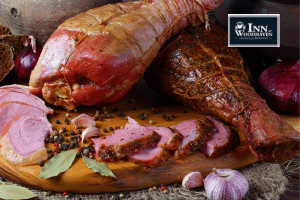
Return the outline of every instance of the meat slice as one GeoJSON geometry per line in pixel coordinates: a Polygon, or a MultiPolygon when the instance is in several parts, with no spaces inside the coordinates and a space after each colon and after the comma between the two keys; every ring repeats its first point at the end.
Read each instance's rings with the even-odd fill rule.
{"type": "Polygon", "coordinates": [[[183,140],[177,148],[175,152],[175,157],[180,158],[190,154],[195,151],[199,148],[199,145],[203,144],[210,139],[210,129],[212,126],[212,124],[210,120],[204,117],[202,117],[196,120],[188,120],[181,122],[180,123],[176,125],[171,127],[173,129],[177,132],[181,134],[183,136],[183,140]]]}
{"type": "Polygon", "coordinates": [[[18,92],[22,92],[25,93],[30,94],[29,87],[27,86],[22,85],[18,84],[13,84],[9,85],[5,85],[0,87],[0,92],[4,90],[14,91],[18,92]]]}
{"type": "Polygon", "coordinates": [[[210,134],[211,136],[210,140],[201,145],[199,145],[199,149],[205,154],[210,157],[217,157],[228,153],[234,151],[234,150],[240,143],[240,139],[238,133],[235,129],[231,128],[230,125],[227,124],[211,116],[206,116],[213,124],[213,125],[210,129],[210,134]]]}
{"type": "Polygon", "coordinates": [[[127,123],[124,129],[118,129],[111,135],[99,138],[93,138],[92,140],[94,143],[96,151],[96,160],[104,160],[106,159],[111,160],[119,159],[125,156],[143,149],[156,145],[159,140],[160,140],[161,136],[153,130],[147,128],[140,125],[133,119],[129,117],[128,120],[129,123],[127,123]]]}
{"type": "Polygon", "coordinates": [[[35,164],[48,158],[47,149],[46,151],[44,140],[49,135],[52,130],[52,124],[44,117],[36,117],[27,115],[23,115],[19,117],[12,120],[6,124],[2,131],[3,135],[0,139],[0,155],[6,160],[12,164],[21,166],[35,164]]]}
{"type": "Polygon", "coordinates": [[[29,93],[23,92],[19,92],[23,90],[16,91],[16,89],[15,88],[11,89],[7,88],[9,89],[4,89],[0,90],[0,103],[3,102],[18,102],[23,103],[40,108],[46,112],[46,114],[52,114],[53,112],[53,110],[45,105],[45,102],[41,99],[40,98],[29,93]]]}
{"type": "Polygon", "coordinates": [[[12,120],[18,117],[26,114],[29,115],[39,117],[46,117],[46,114],[42,109],[32,106],[22,103],[11,102],[8,102],[4,103],[0,103],[0,135],[2,135],[1,131],[6,124],[7,123],[12,120]]]}
{"type": "Polygon", "coordinates": [[[136,164],[149,167],[153,167],[164,164],[172,155],[173,154],[169,151],[172,150],[176,150],[177,148],[180,144],[183,138],[180,134],[173,131],[172,129],[164,127],[146,126],[145,128],[148,130],[154,131],[158,133],[161,137],[160,141],[157,144],[157,145],[140,151],[129,156],[128,160],[135,163],[136,164]]]}

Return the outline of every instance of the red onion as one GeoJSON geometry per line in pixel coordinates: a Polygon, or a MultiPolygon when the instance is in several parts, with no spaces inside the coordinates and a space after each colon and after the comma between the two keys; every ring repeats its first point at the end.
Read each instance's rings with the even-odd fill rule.
{"type": "Polygon", "coordinates": [[[36,45],[36,41],[34,37],[33,36],[29,36],[27,40],[24,43],[24,48],[18,52],[18,53],[15,59],[15,63],[14,70],[16,74],[19,78],[29,80],[31,72],[34,68],[36,64],[41,53],[42,49],[41,47],[36,45]]]}
{"type": "Polygon", "coordinates": [[[264,71],[262,73],[259,77],[257,82],[256,89],[260,96],[265,99],[269,107],[276,112],[279,113],[288,112],[286,113],[300,114],[300,91],[299,93],[300,85],[300,59],[299,61],[289,62],[287,61],[278,63],[270,67],[264,71]]]}

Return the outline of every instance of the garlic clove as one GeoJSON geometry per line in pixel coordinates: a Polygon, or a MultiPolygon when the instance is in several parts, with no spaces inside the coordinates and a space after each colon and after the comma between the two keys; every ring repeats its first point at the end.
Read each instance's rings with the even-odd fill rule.
{"type": "Polygon", "coordinates": [[[249,187],[248,181],[247,181],[246,177],[236,170],[228,169],[216,169],[214,168],[212,173],[209,174],[204,180],[204,187],[207,194],[207,197],[211,200],[239,200],[243,198],[247,192],[249,187]]]}
{"type": "Polygon", "coordinates": [[[196,171],[197,172],[191,172],[187,174],[184,178],[182,182],[182,186],[185,188],[190,189],[203,186],[204,185],[203,178],[200,172],[196,171]]]}
{"type": "Polygon", "coordinates": [[[83,140],[88,138],[93,137],[100,136],[101,134],[100,130],[98,128],[94,127],[90,127],[86,128],[82,133],[82,143],[83,141],[83,140]]]}
{"type": "Polygon", "coordinates": [[[82,114],[72,119],[71,122],[72,122],[75,129],[80,128],[95,127],[96,125],[96,124],[92,117],[89,116],[85,114],[82,114]]]}

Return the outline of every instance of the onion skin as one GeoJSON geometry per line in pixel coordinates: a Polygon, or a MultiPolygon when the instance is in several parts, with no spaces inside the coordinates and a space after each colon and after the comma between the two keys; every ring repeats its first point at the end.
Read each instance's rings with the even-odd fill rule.
{"type": "Polygon", "coordinates": [[[299,106],[300,108],[300,96],[299,92],[300,76],[300,59],[299,61],[289,62],[282,62],[274,65],[262,72],[257,81],[256,90],[261,97],[265,99],[269,107],[274,111],[278,113],[282,113],[285,112],[299,115],[300,113],[299,106]]]}
{"type": "Polygon", "coordinates": [[[42,49],[40,46],[36,46],[35,42],[31,42],[32,40],[36,40],[31,36],[29,36],[29,38],[25,41],[24,46],[24,48],[18,52],[16,56],[15,61],[14,71],[18,78],[26,80],[29,80],[31,73],[31,72],[34,68],[35,67],[41,53],[42,49]]]}
{"type": "Polygon", "coordinates": [[[208,175],[204,180],[204,187],[207,194],[207,197],[211,200],[239,200],[243,198],[247,192],[249,188],[249,185],[247,179],[239,172],[235,170],[227,169],[217,169],[216,171],[217,173],[213,172],[208,175]]]}

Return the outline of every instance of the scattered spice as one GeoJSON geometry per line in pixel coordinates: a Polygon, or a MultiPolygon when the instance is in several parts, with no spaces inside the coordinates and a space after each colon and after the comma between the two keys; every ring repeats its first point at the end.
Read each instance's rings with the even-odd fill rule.
{"type": "Polygon", "coordinates": [[[162,191],[166,190],[166,188],[163,184],[163,186],[161,186],[160,190],[162,191]]]}
{"type": "Polygon", "coordinates": [[[85,139],[84,138],[83,143],[87,143],[87,140],[85,139]]]}
{"type": "Polygon", "coordinates": [[[152,124],[154,123],[153,120],[150,120],[149,123],[152,124]]]}
{"type": "Polygon", "coordinates": [[[166,115],[164,113],[162,116],[163,119],[166,119],[166,115]]]}
{"type": "Polygon", "coordinates": [[[107,128],[103,128],[103,132],[106,133],[107,132],[107,128]]]}
{"type": "Polygon", "coordinates": [[[74,131],[70,131],[69,133],[70,135],[74,135],[76,133],[74,131]]]}
{"type": "Polygon", "coordinates": [[[124,198],[125,197],[124,194],[121,193],[119,196],[120,198],[124,198]]]}
{"type": "Polygon", "coordinates": [[[81,135],[82,134],[82,130],[78,130],[77,133],[81,135]]]}
{"type": "Polygon", "coordinates": [[[153,190],[156,191],[157,189],[156,185],[155,187],[154,185],[153,190]]]}
{"type": "Polygon", "coordinates": [[[109,118],[113,118],[113,116],[111,115],[109,115],[109,118]]]}
{"type": "Polygon", "coordinates": [[[168,194],[170,192],[166,189],[162,192],[164,192],[164,194],[168,194]]]}
{"type": "Polygon", "coordinates": [[[115,130],[111,127],[109,127],[109,130],[111,131],[115,130]]]}
{"type": "Polygon", "coordinates": [[[54,121],[57,123],[55,124],[60,124],[60,121],[58,120],[54,121]]]}
{"type": "Polygon", "coordinates": [[[68,113],[66,113],[66,117],[70,117],[70,114],[68,113]]]}
{"type": "Polygon", "coordinates": [[[68,193],[69,192],[65,191],[63,193],[64,196],[68,195],[68,193]]]}
{"type": "Polygon", "coordinates": [[[149,192],[153,192],[154,191],[153,188],[149,188],[149,192]]]}
{"type": "Polygon", "coordinates": [[[39,163],[39,167],[40,165],[41,167],[45,165],[44,164],[43,161],[40,161],[39,163]]]}

